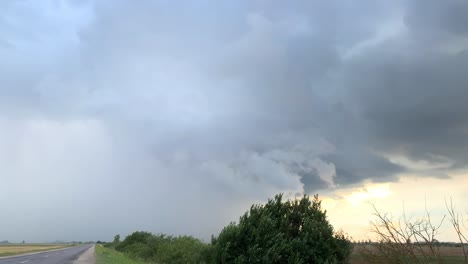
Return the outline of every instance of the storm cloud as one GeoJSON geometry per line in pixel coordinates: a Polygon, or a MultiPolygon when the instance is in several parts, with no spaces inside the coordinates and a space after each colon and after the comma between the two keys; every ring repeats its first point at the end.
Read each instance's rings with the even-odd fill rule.
{"type": "Polygon", "coordinates": [[[251,204],[281,192],[297,195],[356,185],[366,181],[397,181],[402,173],[412,173],[420,176],[449,178],[451,172],[465,169],[468,129],[468,29],[468,6],[465,1],[299,1],[286,6],[280,1],[183,1],[178,3],[163,1],[4,1],[0,5],[0,204],[8,216],[0,229],[7,239],[50,240],[110,239],[114,234],[144,229],[154,232],[187,233],[206,238],[237,217],[251,204]],[[72,230],[65,228],[70,224],[77,226],[72,230]],[[42,232],[32,232],[40,225],[42,232]]]}

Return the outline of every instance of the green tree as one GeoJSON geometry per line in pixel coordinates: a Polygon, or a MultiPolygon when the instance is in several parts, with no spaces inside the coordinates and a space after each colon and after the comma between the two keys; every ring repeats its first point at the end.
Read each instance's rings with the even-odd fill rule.
{"type": "Polygon", "coordinates": [[[238,224],[232,223],[224,228],[218,237],[212,239],[216,263],[312,263],[320,264],[331,263],[346,263],[347,259],[351,252],[351,243],[343,233],[336,233],[326,217],[326,211],[322,210],[320,201],[316,194],[312,200],[306,195],[299,200],[292,200],[283,201],[283,195],[280,194],[271,199],[264,205],[253,205],[248,212],[241,216],[238,224]]]}
{"type": "Polygon", "coordinates": [[[158,249],[159,244],[168,239],[165,235],[156,236],[149,232],[140,231],[136,231],[126,237],[116,248],[117,250],[125,253],[131,257],[140,259],[147,260],[151,259],[156,253],[158,249]]]}
{"type": "Polygon", "coordinates": [[[114,236],[114,240],[113,240],[112,244],[114,248],[120,243],[120,235],[118,234],[114,236]]]}

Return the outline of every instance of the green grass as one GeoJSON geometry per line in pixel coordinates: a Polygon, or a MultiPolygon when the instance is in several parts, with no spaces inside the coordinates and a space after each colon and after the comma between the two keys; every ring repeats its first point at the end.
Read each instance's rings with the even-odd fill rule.
{"type": "Polygon", "coordinates": [[[147,264],[144,262],[140,261],[131,259],[125,256],[121,253],[109,248],[106,248],[101,245],[95,245],[96,264],[147,264]]]}

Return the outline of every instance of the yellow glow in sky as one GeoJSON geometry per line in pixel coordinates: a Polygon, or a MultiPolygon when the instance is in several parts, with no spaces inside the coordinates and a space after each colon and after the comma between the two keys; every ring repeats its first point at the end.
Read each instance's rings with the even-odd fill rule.
{"type": "Polygon", "coordinates": [[[358,206],[363,202],[378,198],[380,199],[385,198],[391,195],[389,184],[376,184],[374,185],[369,185],[362,189],[363,190],[358,190],[353,192],[348,195],[345,195],[345,199],[353,206],[358,206]]]}
{"type": "MultiPolygon", "coordinates": [[[[374,205],[381,212],[390,213],[396,217],[402,216],[403,212],[409,217],[423,217],[425,214],[425,206],[428,209],[434,222],[438,222],[447,214],[445,204],[445,200],[451,198],[458,212],[465,216],[468,225],[468,208],[465,201],[468,201],[468,175],[457,175],[453,176],[449,179],[429,178],[423,178],[410,175],[405,175],[397,182],[373,184],[375,183],[365,183],[361,186],[353,188],[341,189],[321,195],[322,203],[323,208],[327,210],[327,214],[332,225],[337,229],[342,229],[356,240],[372,238],[370,231],[370,222],[375,219],[372,214],[374,205]]],[[[445,222],[440,231],[439,241],[456,241],[456,237],[452,230],[448,221],[445,222]]]]}

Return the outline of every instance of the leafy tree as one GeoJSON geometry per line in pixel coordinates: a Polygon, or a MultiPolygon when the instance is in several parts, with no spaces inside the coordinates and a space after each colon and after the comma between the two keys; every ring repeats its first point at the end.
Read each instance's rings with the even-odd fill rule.
{"type": "Polygon", "coordinates": [[[264,205],[253,205],[248,212],[241,216],[238,224],[232,223],[225,227],[217,238],[212,239],[216,263],[313,263],[321,264],[326,263],[346,263],[347,259],[351,252],[351,243],[343,233],[335,233],[333,228],[326,218],[326,211],[322,210],[320,201],[316,194],[312,200],[306,195],[299,200],[283,201],[283,195],[280,194],[271,199],[264,205]]]}
{"type": "Polygon", "coordinates": [[[114,248],[117,247],[120,242],[120,236],[118,233],[117,236],[116,234],[112,243],[114,248]]]}
{"type": "Polygon", "coordinates": [[[156,253],[158,249],[159,244],[168,239],[165,235],[156,236],[149,232],[140,231],[136,231],[129,235],[120,243],[117,245],[116,249],[127,254],[131,257],[140,259],[147,260],[151,259],[156,253]]]}

